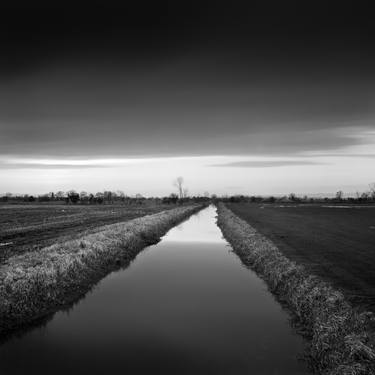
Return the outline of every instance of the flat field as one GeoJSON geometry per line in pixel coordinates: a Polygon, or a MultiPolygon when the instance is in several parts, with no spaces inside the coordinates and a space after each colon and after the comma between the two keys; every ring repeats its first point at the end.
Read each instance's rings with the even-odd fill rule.
{"type": "Polygon", "coordinates": [[[230,203],[226,204],[232,211],[274,242],[283,253],[290,259],[304,265],[310,272],[318,275],[343,291],[348,298],[354,305],[375,311],[375,205],[341,205],[303,204],[299,205],[283,204],[230,203]]]}
{"type": "Polygon", "coordinates": [[[97,227],[108,224],[130,220],[135,218],[175,207],[174,205],[140,204],[134,205],[55,205],[32,204],[28,205],[0,205],[0,263],[9,257],[17,254],[21,254],[27,251],[34,251],[59,241],[63,241],[72,239],[86,232],[94,231],[97,227]]]}

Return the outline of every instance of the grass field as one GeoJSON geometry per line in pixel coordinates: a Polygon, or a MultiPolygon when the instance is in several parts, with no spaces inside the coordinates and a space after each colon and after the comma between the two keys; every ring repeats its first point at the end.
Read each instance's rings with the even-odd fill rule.
{"type": "Polygon", "coordinates": [[[355,305],[375,311],[375,206],[354,206],[302,205],[259,204],[249,203],[232,203],[227,205],[232,211],[255,228],[262,234],[270,238],[289,259],[305,266],[310,272],[320,276],[344,292],[348,299],[355,305]]]}
{"type": "Polygon", "coordinates": [[[35,204],[31,205],[0,205],[0,263],[11,256],[29,251],[33,251],[58,242],[69,240],[81,235],[85,232],[89,232],[100,226],[129,220],[139,217],[175,207],[174,205],[98,205],[48,205],[35,204]]]}

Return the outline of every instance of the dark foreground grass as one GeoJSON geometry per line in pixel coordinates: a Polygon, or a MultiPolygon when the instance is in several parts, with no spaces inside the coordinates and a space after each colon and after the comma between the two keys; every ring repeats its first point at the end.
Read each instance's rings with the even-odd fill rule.
{"type": "Polygon", "coordinates": [[[49,204],[5,205],[0,205],[0,263],[12,256],[32,251],[37,251],[41,248],[60,242],[80,237],[87,232],[94,231],[99,227],[108,224],[129,220],[146,215],[155,213],[175,207],[174,205],[151,204],[145,204],[123,205],[119,204],[115,205],[55,205],[49,204]]]}
{"type": "Polygon", "coordinates": [[[199,210],[204,206],[192,205],[180,207],[128,221],[99,227],[95,232],[73,240],[58,243],[34,252],[30,252],[9,258],[0,267],[0,334],[4,335],[14,328],[21,326],[47,315],[61,307],[71,303],[84,294],[98,281],[109,272],[130,262],[138,252],[148,245],[155,243],[172,227],[199,210]]]}
{"type": "Polygon", "coordinates": [[[291,205],[269,204],[236,203],[227,205],[233,212],[275,243],[281,252],[289,259],[303,265],[309,272],[319,276],[343,292],[348,300],[354,305],[367,310],[375,311],[375,206],[351,205],[291,205]]]}
{"type": "Polygon", "coordinates": [[[370,325],[373,320],[373,314],[365,312],[360,313],[351,307],[343,295],[320,278],[309,273],[306,268],[291,261],[283,255],[273,243],[223,205],[219,203],[218,214],[218,224],[224,235],[244,264],[255,270],[259,275],[265,279],[270,289],[274,293],[286,304],[297,319],[311,341],[309,353],[310,363],[315,371],[322,374],[337,375],[370,375],[375,373],[375,359],[374,342],[370,325]]]}

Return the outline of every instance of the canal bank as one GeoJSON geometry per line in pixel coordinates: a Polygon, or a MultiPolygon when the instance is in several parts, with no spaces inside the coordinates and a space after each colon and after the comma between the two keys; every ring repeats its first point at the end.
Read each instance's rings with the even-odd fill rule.
{"type": "Polygon", "coordinates": [[[99,282],[97,286],[68,312],[60,311],[45,325],[28,332],[18,338],[13,338],[0,347],[0,361],[3,372],[8,375],[30,373],[46,374],[119,373],[144,374],[214,374],[301,375],[308,374],[305,363],[297,359],[303,353],[305,342],[291,328],[288,315],[269,292],[265,283],[253,272],[244,267],[225,240],[216,224],[216,211],[212,206],[190,217],[187,221],[169,231],[159,244],[147,248],[139,254],[129,267],[112,273],[99,282]]]}
{"type": "Polygon", "coordinates": [[[36,251],[9,258],[0,268],[0,336],[20,326],[30,323],[74,302],[83,295],[104,276],[115,269],[127,266],[130,262],[142,249],[151,244],[157,243],[164,234],[172,227],[184,220],[204,207],[200,205],[184,206],[124,222],[103,226],[97,229],[95,233],[73,240],[55,244],[36,251]]]}
{"type": "Polygon", "coordinates": [[[374,373],[375,357],[374,349],[371,344],[371,333],[369,329],[373,316],[368,312],[359,313],[346,301],[342,293],[334,289],[327,283],[315,276],[310,274],[302,267],[287,259],[271,241],[263,236],[247,223],[239,218],[222,203],[218,203],[218,224],[229,243],[244,264],[257,272],[267,283],[271,291],[288,306],[311,341],[309,352],[311,363],[317,372],[332,375],[354,374],[359,375],[369,375],[374,373]]]}

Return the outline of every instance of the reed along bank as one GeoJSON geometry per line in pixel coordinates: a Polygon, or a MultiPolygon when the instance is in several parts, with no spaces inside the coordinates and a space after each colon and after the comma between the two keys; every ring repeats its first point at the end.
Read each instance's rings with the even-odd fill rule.
{"type": "Polygon", "coordinates": [[[77,300],[105,275],[118,268],[127,266],[134,257],[144,248],[159,241],[161,237],[171,228],[203,208],[203,205],[191,205],[179,207],[127,221],[100,227],[94,233],[69,241],[54,244],[34,252],[30,252],[10,258],[0,266],[0,334],[4,334],[17,327],[25,325],[50,314],[62,307],[67,306],[77,300]]]}
{"type": "Polygon", "coordinates": [[[374,331],[369,327],[375,323],[371,312],[359,312],[351,306],[342,293],[318,277],[307,272],[304,267],[293,262],[286,258],[272,242],[258,232],[250,225],[238,217],[223,204],[218,203],[218,224],[222,231],[224,236],[245,265],[256,271],[267,283],[270,289],[281,301],[287,305],[310,340],[309,354],[311,365],[317,373],[331,375],[369,375],[375,373],[374,331]]]}

